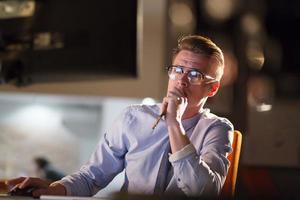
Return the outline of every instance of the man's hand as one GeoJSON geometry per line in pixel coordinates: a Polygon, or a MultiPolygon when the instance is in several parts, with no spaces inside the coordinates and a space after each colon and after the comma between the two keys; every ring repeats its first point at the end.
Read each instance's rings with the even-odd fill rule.
{"type": "Polygon", "coordinates": [[[66,195],[66,190],[64,186],[62,184],[54,182],[55,183],[50,184],[50,182],[46,180],[43,180],[39,178],[25,177],[18,177],[20,178],[11,179],[6,181],[6,183],[10,189],[10,191],[15,190],[13,189],[18,188],[23,189],[27,187],[31,187],[35,188],[32,193],[33,197],[38,197],[42,195],[66,195]]]}
{"type": "Polygon", "coordinates": [[[183,91],[176,88],[174,90],[169,92],[167,96],[167,97],[164,98],[162,104],[162,111],[160,112],[164,113],[168,124],[168,122],[174,122],[175,120],[180,123],[181,121],[181,119],[185,111],[188,104],[188,100],[184,92],[183,91]]]}
{"type": "Polygon", "coordinates": [[[188,138],[185,134],[181,121],[188,104],[188,99],[186,94],[182,90],[175,88],[174,89],[174,90],[168,92],[168,96],[164,98],[162,104],[162,111],[165,115],[167,128],[168,130],[169,137],[171,149],[171,152],[174,153],[180,150],[187,145],[191,143],[190,142],[188,138]]]}

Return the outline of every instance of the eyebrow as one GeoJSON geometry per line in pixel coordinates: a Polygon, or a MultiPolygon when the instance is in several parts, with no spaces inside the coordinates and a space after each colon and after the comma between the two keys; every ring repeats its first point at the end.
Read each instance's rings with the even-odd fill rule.
{"type": "Polygon", "coordinates": [[[188,69],[190,69],[190,71],[193,70],[197,71],[203,74],[205,74],[203,72],[198,69],[194,68],[186,67],[187,66],[172,64],[174,65],[170,65],[176,67],[180,67],[188,69]]]}
{"type": "Polygon", "coordinates": [[[193,71],[193,70],[198,72],[204,76],[205,78],[210,79],[209,83],[210,82],[218,80],[217,79],[209,75],[208,75],[205,73],[199,70],[199,69],[187,67],[182,65],[177,65],[173,64],[175,65],[170,65],[172,66],[186,68],[191,69],[188,71],[193,71]]]}

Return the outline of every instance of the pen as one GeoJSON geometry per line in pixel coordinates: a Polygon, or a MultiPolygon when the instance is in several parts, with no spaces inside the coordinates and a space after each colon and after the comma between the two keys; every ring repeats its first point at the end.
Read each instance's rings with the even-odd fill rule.
{"type": "Polygon", "coordinates": [[[155,122],[152,127],[152,129],[156,129],[155,128],[159,122],[162,118],[164,115],[165,117],[165,113],[163,113],[165,112],[161,113],[155,122]]]}

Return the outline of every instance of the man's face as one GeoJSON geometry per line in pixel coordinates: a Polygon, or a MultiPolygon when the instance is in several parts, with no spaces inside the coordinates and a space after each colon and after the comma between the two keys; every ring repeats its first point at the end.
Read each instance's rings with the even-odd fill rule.
{"type": "MultiPolygon", "coordinates": [[[[168,88],[168,94],[176,89],[180,90],[188,99],[188,105],[187,109],[196,108],[194,109],[199,109],[199,106],[204,104],[207,97],[208,97],[213,85],[217,82],[212,82],[208,83],[204,80],[201,84],[195,85],[191,84],[188,79],[187,74],[183,74],[176,80],[169,79],[168,88]]],[[[196,69],[201,72],[212,77],[216,77],[216,71],[218,67],[218,63],[215,59],[209,58],[203,55],[194,53],[190,51],[186,50],[181,50],[174,59],[173,65],[178,65],[183,66],[185,71],[189,71],[189,69],[196,69]]]]}

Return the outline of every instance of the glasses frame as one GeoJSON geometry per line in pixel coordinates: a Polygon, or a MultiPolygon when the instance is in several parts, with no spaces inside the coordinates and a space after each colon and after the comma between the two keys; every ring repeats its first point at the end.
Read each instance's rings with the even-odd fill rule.
{"type": "MultiPolygon", "coordinates": [[[[166,69],[168,73],[169,79],[170,77],[170,72],[171,74],[170,69],[173,68],[180,68],[182,72],[181,74],[180,72],[181,75],[190,73],[191,71],[195,71],[201,75],[200,81],[205,81],[206,84],[214,82],[218,81],[217,80],[217,79],[205,74],[197,69],[193,68],[189,68],[184,66],[178,65],[170,65],[166,67],[166,69]],[[184,69],[190,69],[186,71],[184,69]]],[[[194,85],[198,85],[202,83],[201,82],[198,84],[192,83],[190,79],[188,79],[190,83],[190,84],[194,85]]]]}

